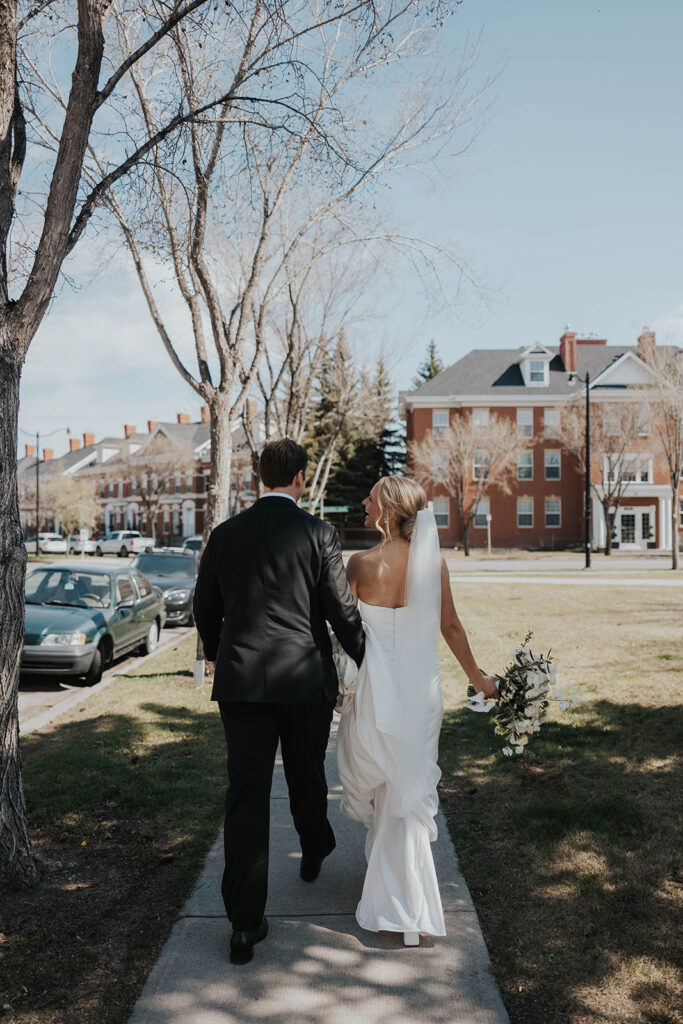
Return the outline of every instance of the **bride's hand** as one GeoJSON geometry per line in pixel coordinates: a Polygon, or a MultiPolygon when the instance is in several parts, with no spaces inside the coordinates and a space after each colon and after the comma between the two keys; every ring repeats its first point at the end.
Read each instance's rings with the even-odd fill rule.
{"type": "Polygon", "coordinates": [[[487,676],[481,674],[478,678],[469,680],[477,692],[482,692],[487,699],[499,699],[499,693],[497,685],[498,677],[495,675],[487,676]]]}

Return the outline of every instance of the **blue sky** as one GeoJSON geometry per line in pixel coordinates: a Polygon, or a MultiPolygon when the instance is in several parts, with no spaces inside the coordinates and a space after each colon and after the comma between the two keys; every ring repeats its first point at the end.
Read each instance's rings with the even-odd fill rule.
{"type": "MultiPolygon", "coordinates": [[[[474,38],[483,30],[480,70],[499,72],[491,91],[492,117],[471,152],[454,164],[447,180],[419,188],[412,177],[396,183],[388,197],[395,221],[427,237],[459,244],[491,292],[486,307],[469,300],[457,309],[435,313],[408,273],[399,276],[383,304],[389,314],[364,326],[366,350],[382,344],[391,358],[396,387],[407,388],[429,339],[433,337],[446,364],[477,347],[517,347],[537,340],[554,345],[567,322],[580,331],[596,331],[612,344],[633,344],[644,323],[655,328],[660,339],[683,344],[683,187],[683,106],[680,40],[683,36],[683,6],[670,0],[607,0],[464,0],[444,29],[447,45],[457,48],[467,34],[474,38]]],[[[84,250],[71,269],[79,291],[63,290],[30,349],[23,377],[20,425],[33,431],[70,425],[73,433],[120,434],[125,421],[142,427],[147,418],[172,419],[182,410],[198,416],[199,400],[178,377],[152,328],[135,279],[121,259],[93,277],[89,268],[91,254],[84,250]]],[[[62,451],[66,444],[55,435],[55,448],[62,451]]]]}

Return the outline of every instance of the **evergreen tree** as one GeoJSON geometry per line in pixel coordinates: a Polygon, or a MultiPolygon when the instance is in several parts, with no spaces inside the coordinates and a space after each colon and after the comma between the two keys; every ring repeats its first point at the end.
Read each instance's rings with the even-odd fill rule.
{"type": "Polygon", "coordinates": [[[425,359],[418,369],[417,374],[413,381],[413,389],[417,389],[426,382],[432,379],[444,370],[444,366],[438,355],[436,345],[433,339],[429,343],[425,359]]]}

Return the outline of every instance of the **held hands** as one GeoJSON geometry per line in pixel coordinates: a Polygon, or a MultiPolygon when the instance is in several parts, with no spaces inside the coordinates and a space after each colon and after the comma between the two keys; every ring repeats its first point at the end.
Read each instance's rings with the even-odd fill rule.
{"type": "Polygon", "coordinates": [[[486,699],[499,699],[499,693],[497,685],[498,680],[498,676],[494,675],[488,676],[483,674],[470,680],[471,684],[477,692],[483,693],[486,699]]]}

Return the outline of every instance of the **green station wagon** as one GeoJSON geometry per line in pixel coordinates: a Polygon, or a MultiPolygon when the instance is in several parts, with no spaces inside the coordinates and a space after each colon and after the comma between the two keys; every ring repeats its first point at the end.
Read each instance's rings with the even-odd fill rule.
{"type": "Polygon", "coordinates": [[[150,654],[156,647],[166,616],[162,592],[137,571],[106,567],[84,568],[82,563],[61,562],[35,568],[27,577],[25,595],[25,632],[21,672],[82,676],[89,685],[98,682],[104,669],[118,656],[137,649],[150,654]]]}

